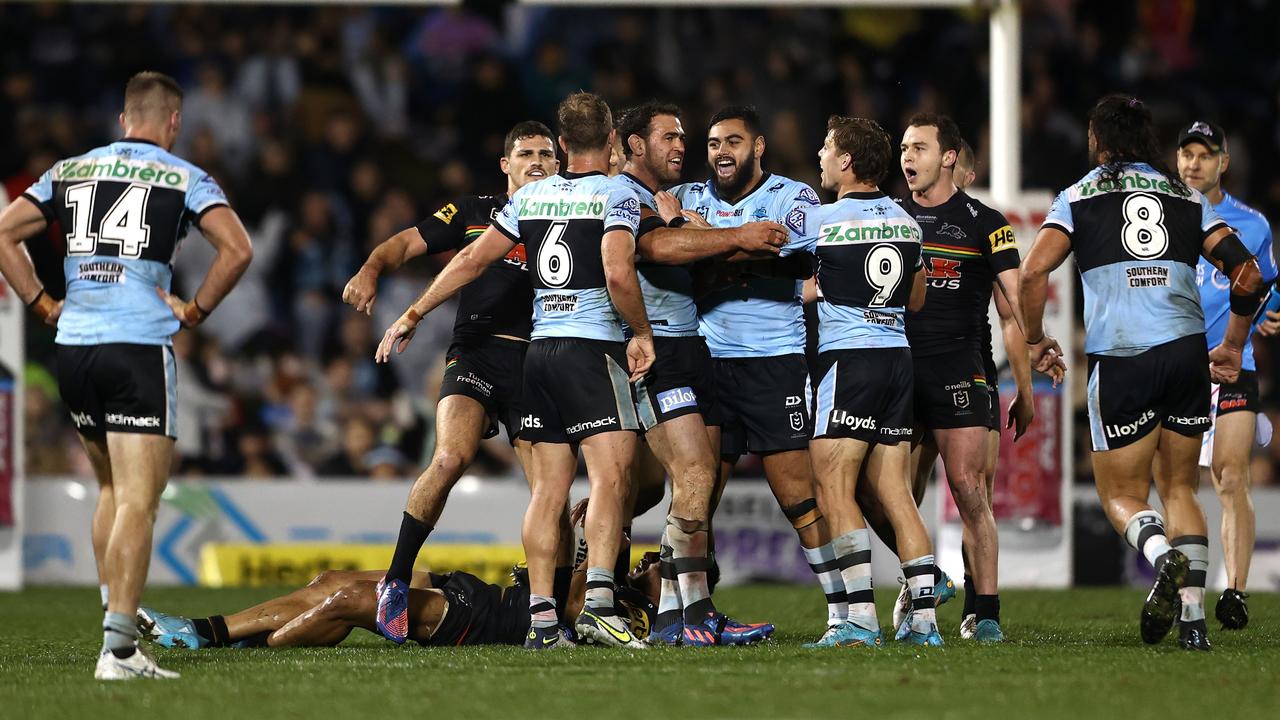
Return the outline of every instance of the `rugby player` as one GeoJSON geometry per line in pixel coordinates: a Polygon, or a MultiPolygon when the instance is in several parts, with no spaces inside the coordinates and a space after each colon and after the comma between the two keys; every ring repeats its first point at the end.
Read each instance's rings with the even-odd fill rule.
{"type": "Polygon", "coordinates": [[[522,533],[530,574],[532,622],[526,648],[546,649],[568,640],[558,624],[553,589],[556,546],[561,530],[558,524],[577,465],[578,446],[585,456],[592,490],[584,528],[589,546],[586,607],[576,620],[577,633],[586,641],[642,649],[613,611],[613,569],[621,534],[621,517],[639,426],[630,384],[648,372],[654,360],[652,337],[634,267],[635,235],[639,222],[639,204],[633,192],[605,175],[615,134],[609,105],[593,94],[582,92],[569,96],[558,108],[561,147],[567,154],[567,170],[516,191],[492,226],[450,261],[424,294],[387,330],[375,355],[385,363],[393,349],[404,350],[421,318],[479,276],[523,240],[527,249],[535,295],[532,340],[524,366],[522,436],[533,444],[529,465],[532,496],[522,533]],[[633,337],[624,344],[624,320],[633,337]]]}
{"type": "MultiPolygon", "coordinates": [[[[804,354],[806,338],[802,307],[803,279],[812,276],[811,255],[803,252],[785,260],[754,261],[735,271],[736,282],[716,284],[698,299],[699,327],[712,356],[712,382],[721,414],[721,428],[708,427],[721,459],[711,514],[735,461],[745,452],[760,454],[770,487],[781,509],[797,531],[806,557],[828,599],[828,628],[842,624],[847,614],[844,586],[815,496],[808,447],[811,432],[808,369],[804,354]]],[[[793,229],[804,209],[819,205],[816,193],[803,183],[765,172],[760,164],[766,144],[759,115],[753,107],[732,106],[715,113],[708,126],[707,161],[713,175],[708,181],[679,185],[671,191],[685,210],[692,210],[713,227],[737,227],[754,220],[771,220],[793,229]]]]}
{"type": "MultiPolygon", "coordinates": [[[[532,322],[533,289],[528,276],[524,243],[518,243],[501,261],[491,265],[461,293],[436,414],[436,444],[429,465],[412,486],[403,515],[395,551],[384,581],[379,587],[379,631],[397,644],[405,642],[407,584],[416,556],[436,525],[452,488],[475,457],[481,440],[497,435],[500,421],[514,443],[521,465],[527,467],[530,443],[519,439],[522,368],[532,322]]],[[[507,178],[506,193],[487,196],[465,196],[448,203],[414,227],[401,231],[378,246],[344,289],[342,298],[358,311],[371,314],[376,297],[378,278],[420,255],[459,250],[476,240],[517,189],[555,173],[558,169],[552,132],[542,123],[527,120],[514,126],[507,134],[499,167],[507,178]]],[[[558,587],[566,590],[570,568],[557,568],[558,587]]]]}
{"type": "MultiPolygon", "coordinates": [[[[925,113],[911,117],[900,146],[900,164],[911,193],[900,202],[922,227],[924,262],[930,293],[922,309],[907,315],[906,325],[915,371],[915,423],[933,442],[941,456],[950,488],[964,525],[968,560],[976,624],[974,638],[983,642],[1002,642],[998,589],[998,536],[987,486],[986,470],[990,430],[998,427],[992,412],[992,375],[983,357],[984,333],[989,335],[988,312],[994,284],[1008,302],[1014,331],[1017,327],[1018,251],[1011,226],[1003,215],[959,190],[952,179],[962,140],[957,125],[947,116],[925,113]]],[[[1020,437],[1033,418],[1033,406],[1029,372],[1015,376],[1019,388],[1009,411],[1020,437]]],[[[1021,335],[1011,337],[1006,327],[1006,348],[1011,356],[1026,353],[1021,335]]],[[[933,465],[923,451],[917,475],[933,465]]]]}
{"type": "Polygon", "coordinates": [[[652,372],[637,383],[637,406],[646,444],[672,479],[672,501],[662,540],[663,585],[657,629],[649,638],[652,644],[743,644],[762,640],[772,632],[772,624],[743,625],[717,612],[708,590],[709,552],[709,506],[715,483],[717,462],[709,428],[720,425],[711,375],[711,359],[706,342],[698,333],[698,320],[688,263],[715,257],[775,255],[788,234],[782,226],[772,222],[758,222],[722,229],[685,228],[686,218],[677,211],[663,218],[654,195],[662,185],[679,181],[685,154],[685,136],[678,107],[651,101],[619,114],[618,131],[626,160],[619,181],[631,188],[640,201],[641,221],[637,243],[639,281],[653,333],[656,357],[652,372]]]}
{"type": "MultiPolygon", "coordinates": [[[[362,628],[378,634],[376,584],[384,576],[381,571],[324,571],[304,588],[234,613],[198,618],[167,614],[147,607],[138,608],[137,624],[140,634],[163,647],[178,648],[335,646],[345,639],[353,629],[362,628]]],[[[521,568],[513,573],[514,584],[503,588],[461,571],[441,574],[422,571],[412,571],[409,592],[409,637],[423,646],[516,645],[523,643],[529,629],[527,574],[521,568]]],[[[648,553],[617,589],[617,610],[635,634],[643,638],[652,625],[658,586],[657,553],[648,553]]],[[[582,607],[586,591],[582,574],[577,574],[567,603],[572,611],[582,607]]]]}
{"type": "Polygon", "coordinates": [[[833,116],[819,156],[823,189],[835,191],[838,198],[834,204],[804,209],[790,225],[795,233],[783,252],[806,250],[816,255],[819,334],[814,438],[810,444],[819,508],[827,522],[848,605],[847,618],[810,647],[883,645],[873,597],[870,532],[854,499],[860,470],[867,466],[867,482],[892,524],[913,606],[909,631],[902,639],[918,645],[942,645],[937,629],[934,592],[936,567],[930,539],[909,487],[909,468],[912,421],[912,364],[903,321],[907,308],[918,310],[925,302],[926,279],[921,256],[921,230],[914,220],[879,189],[893,162],[892,140],[875,121],[833,116]]]}
{"type": "Polygon", "coordinates": [[[1095,481],[1102,505],[1113,525],[1156,568],[1156,578],[1141,612],[1140,629],[1143,641],[1156,644],[1172,629],[1181,602],[1180,646],[1191,651],[1210,649],[1202,605],[1208,555],[1206,521],[1196,496],[1201,435],[1210,425],[1210,381],[1228,385],[1239,380],[1243,349],[1264,288],[1258,262],[1206,198],[1163,165],[1147,107],[1136,98],[1112,94],[1100,100],[1089,115],[1088,140],[1093,170],[1056,197],[1023,266],[1022,297],[1032,364],[1042,371],[1062,350],[1042,329],[1048,274],[1074,252],[1085,290],[1086,352],[1089,364],[1088,399],[1095,481]],[[1209,351],[1194,270],[1201,255],[1230,281],[1229,313],[1222,343],[1209,351]],[[1148,504],[1153,458],[1159,454],[1162,470],[1155,483],[1169,523],[1148,504]]]}
{"type": "MultiPolygon", "coordinates": [[[[1208,468],[1223,509],[1221,535],[1228,584],[1216,606],[1215,615],[1225,629],[1242,629],[1249,622],[1245,590],[1255,538],[1255,520],[1250,494],[1250,459],[1257,429],[1259,393],[1252,343],[1246,339],[1242,356],[1242,369],[1235,384],[1213,386],[1210,416],[1214,425],[1205,433],[1199,464],[1208,468]]],[[[1265,216],[1224,191],[1220,182],[1230,163],[1225,135],[1217,125],[1197,120],[1181,131],[1178,141],[1177,166],[1181,180],[1204,195],[1222,220],[1228,224],[1258,261],[1264,283],[1273,283],[1278,271],[1272,256],[1272,233],[1265,216]]],[[[1227,324],[1230,303],[1229,282],[1206,258],[1200,258],[1195,272],[1205,319],[1208,344],[1220,344],[1227,324]]]]}
{"type": "Polygon", "coordinates": [[[171,467],[176,433],[176,377],[171,338],[181,327],[197,327],[233,288],[253,257],[249,237],[216,181],[203,170],[169,152],[181,128],[183,91],[171,77],[155,72],[140,72],[128,80],[120,121],[122,140],[57,163],[0,214],[0,272],[42,321],[57,328],[57,371],[60,390],[101,487],[92,525],[94,553],[105,596],[104,640],[95,671],[96,679],[175,678],[179,674],[161,668],[137,646],[134,617],[147,574],[155,513],[171,467]],[[66,235],[66,298],[57,302],[44,291],[21,244],[57,220],[66,235]],[[217,252],[204,280],[187,302],[170,293],[173,255],[193,221],[217,252]]]}

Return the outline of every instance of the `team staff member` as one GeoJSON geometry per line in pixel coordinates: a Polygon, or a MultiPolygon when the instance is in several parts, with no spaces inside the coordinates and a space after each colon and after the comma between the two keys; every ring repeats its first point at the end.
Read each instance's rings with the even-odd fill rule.
{"type": "MultiPolygon", "coordinates": [[[[1206,432],[1200,459],[1201,466],[1208,467],[1223,510],[1221,534],[1228,584],[1217,603],[1215,615],[1225,629],[1242,629],[1249,622],[1245,590],[1255,539],[1255,520],[1250,494],[1250,463],[1260,405],[1252,342],[1245,341],[1241,371],[1237,382],[1213,386],[1212,427],[1206,432]]],[[[1177,166],[1181,179],[1204,195],[1224,222],[1228,224],[1258,261],[1264,283],[1273,283],[1278,273],[1272,254],[1272,233],[1265,216],[1224,191],[1220,182],[1230,163],[1225,135],[1217,125],[1197,120],[1180,132],[1177,166]]],[[[1205,316],[1207,342],[1214,346],[1222,340],[1229,319],[1230,281],[1203,256],[1196,267],[1196,279],[1205,316]]]]}
{"type": "Polygon", "coordinates": [[[175,678],[179,674],[161,668],[137,647],[134,617],[147,575],[156,509],[171,467],[176,427],[176,379],[171,337],[182,327],[196,327],[229,293],[252,259],[251,243],[242,224],[211,175],[169,152],[181,128],[182,90],[171,77],[155,72],[142,72],[129,79],[119,123],[125,134],[121,140],[58,163],[0,214],[0,271],[42,321],[57,328],[57,369],[60,393],[74,421],[101,488],[91,532],[100,579],[106,586],[103,644],[95,672],[96,679],[175,678]],[[21,244],[56,220],[66,234],[66,300],[56,301],[43,290],[21,244]],[[218,253],[205,279],[186,302],[170,294],[173,255],[193,221],[218,253]]]}
{"type": "Polygon", "coordinates": [[[1057,196],[1023,266],[1022,297],[1033,366],[1044,372],[1061,351],[1054,339],[1043,334],[1043,313],[1047,296],[1047,275],[1074,252],[1084,287],[1089,410],[1095,480],[1103,507],[1116,530],[1153,565],[1158,574],[1141,613],[1140,628],[1144,642],[1156,644],[1169,632],[1181,609],[1180,646],[1191,651],[1210,649],[1202,606],[1208,554],[1205,518],[1195,494],[1199,478],[1197,462],[1203,432],[1210,426],[1210,380],[1228,384],[1238,381],[1243,348],[1264,290],[1258,263],[1208,201],[1162,164],[1148,109],[1136,98],[1113,94],[1100,100],[1089,115],[1088,143],[1095,169],[1057,196]],[[1231,281],[1230,310],[1222,343],[1209,352],[1205,338],[1205,322],[1194,271],[1202,255],[1231,281]],[[1155,485],[1170,523],[1148,505],[1153,459],[1159,453],[1162,468],[1155,485]]]}
{"type": "MultiPolygon", "coordinates": [[[[436,444],[430,463],[410,489],[396,546],[385,580],[379,586],[378,628],[383,635],[397,644],[405,642],[407,584],[418,553],[438,521],[450,492],[475,457],[481,440],[498,434],[498,422],[504,424],[522,464],[527,468],[529,442],[518,439],[523,363],[532,323],[533,288],[529,281],[524,243],[520,243],[461,292],[436,413],[436,444]]],[[[461,197],[447,204],[414,227],[401,231],[379,245],[344,289],[342,300],[361,312],[372,313],[379,277],[418,256],[462,249],[479,237],[518,189],[558,171],[552,132],[540,122],[526,121],[516,124],[507,134],[499,167],[508,178],[505,194],[461,197]]],[[[567,589],[568,567],[558,570],[561,586],[567,589]]]]}

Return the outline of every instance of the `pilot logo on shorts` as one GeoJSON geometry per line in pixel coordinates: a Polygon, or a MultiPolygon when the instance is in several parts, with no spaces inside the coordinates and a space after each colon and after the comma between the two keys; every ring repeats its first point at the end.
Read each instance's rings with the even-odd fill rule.
{"type": "Polygon", "coordinates": [[[698,397],[690,387],[679,387],[659,393],[656,396],[661,413],[667,413],[679,409],[696,406],[698,397]]]}

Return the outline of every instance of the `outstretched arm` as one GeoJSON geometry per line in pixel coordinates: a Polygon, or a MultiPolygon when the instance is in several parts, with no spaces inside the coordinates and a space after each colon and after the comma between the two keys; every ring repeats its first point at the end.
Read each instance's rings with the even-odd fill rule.
{"type": "Polygon", "coordinates": [[[428,248],[418,227],[414,226],[406,229],[394,235],[378,245],[371,253],[366,261],[344,288],[342,296],[343,302],[352,305],[356,311],[371,315],[377,291],[377,281],[384,272],[396,270],[409,260],[426,253],[428,248]]]}
{"type": "Polygon", "coordinates": [[[375,362],[388,362],[393,346],[398,354],[403,352],[422,318],[480,276],[490,264],[504,257],[516,243],[491,224],[478,239],[458,252],[432,282],[426,290],[386,331],[375,353],[375,362]]]}

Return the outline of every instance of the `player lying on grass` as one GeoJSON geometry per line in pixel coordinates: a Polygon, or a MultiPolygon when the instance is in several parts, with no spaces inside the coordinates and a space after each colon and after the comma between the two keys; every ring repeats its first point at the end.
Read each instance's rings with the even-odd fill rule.
{"type": "MultiPolygon", "coordinates": [[[[385,575],[383,570],[325,571],[303,588],[232,614],[195,618],[167,614],[143,606],[137,613],[139,634],[160,645],[171,648],[336,646],[358,627],[376,634],[377,597],[374,585],[385,575]]],[[[408,638],[426,646],[496,645],[522,645],[529,631],[529,586],[524,568],[513,572],[514,584],[506,587],[487,583],[472,574],[459,571],[443,574],[413,571],[408,593],[408,638]]],[[[627,621],[632,634],[642,639],[649,633],[656,610],[660,579],[658,553],[647,553],[615,592],[616,612],[627,621]]],[[[585,597],[585,573],[575,573],[567,605],[572,618],[582,609],[585,597]]]]}

